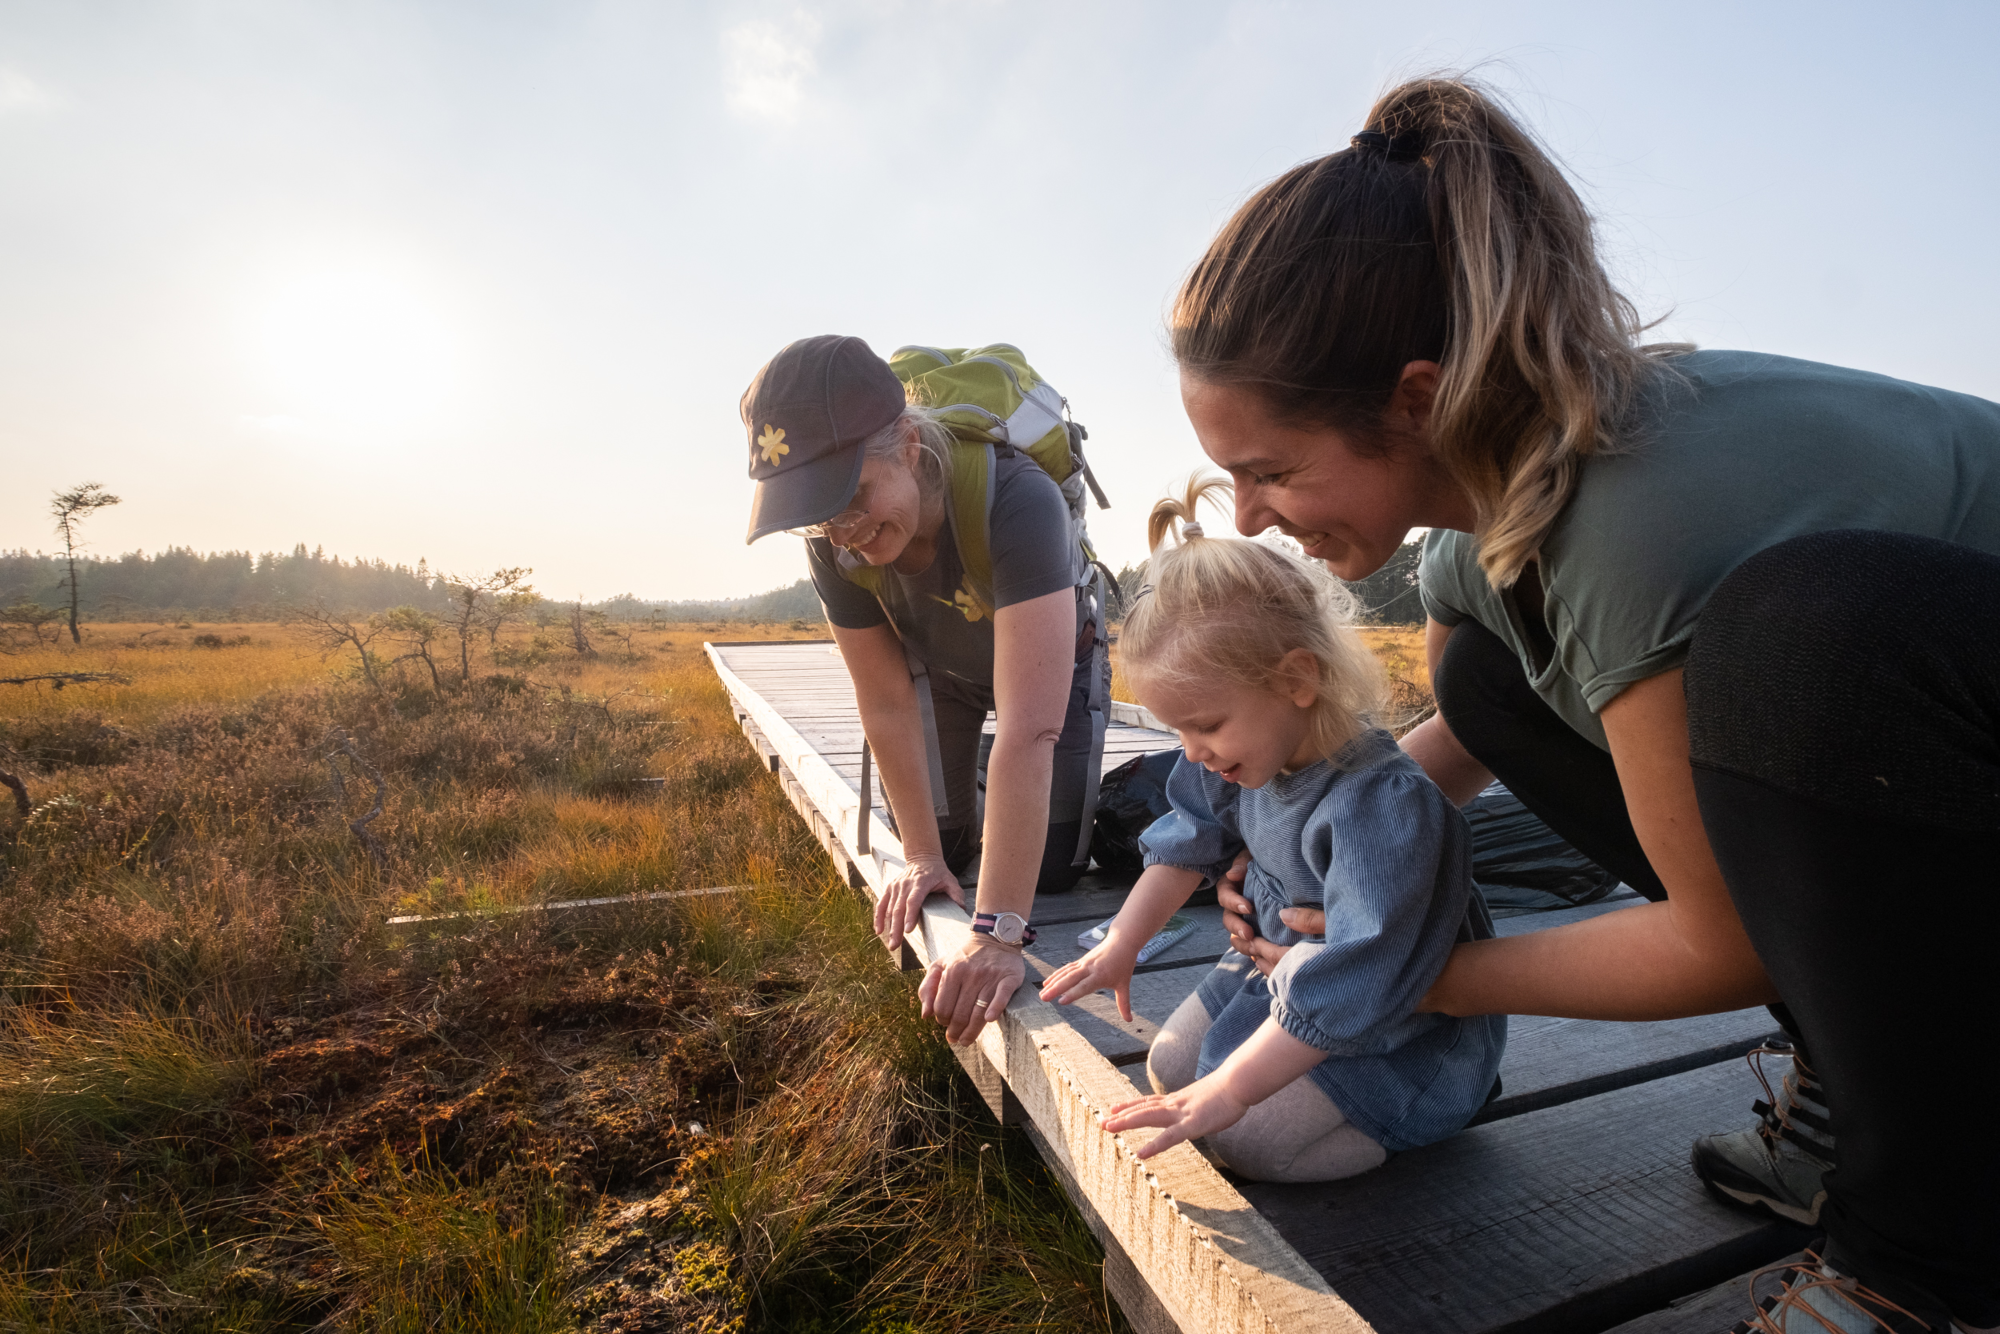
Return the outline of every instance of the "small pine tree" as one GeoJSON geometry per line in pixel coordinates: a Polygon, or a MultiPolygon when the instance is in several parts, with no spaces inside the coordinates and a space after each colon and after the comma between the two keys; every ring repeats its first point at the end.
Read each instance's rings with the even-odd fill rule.
{"type": "Polygon", "coordinates": [[[66,586],[68,593],[68,627],[74,644],[80,644],[77,549],[82,545],[79,530],[83,521],[98,510],[121,503],[123,499],[109,493],[102,483],[88,482],[66,491],[55,493],[50,509],[56,520],[56,532],[63,538],[67,567],[66,586]]]}

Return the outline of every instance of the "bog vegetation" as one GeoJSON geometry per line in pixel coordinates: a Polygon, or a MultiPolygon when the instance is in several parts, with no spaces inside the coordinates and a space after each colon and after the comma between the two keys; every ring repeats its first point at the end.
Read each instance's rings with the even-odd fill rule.
{"type": "Polygon", "coordinates": [[[866,916],[736,731],[698,641],[817,632],[817,626],[577,627],[515,624],[460,645],[447,626],[413,657],[407,623],[360,647],[314,625],[86,625],[82,646],[16,643],[7,676],[95,675],[89,684],[0,686],[0,768],[22,780],[23,806],[0,805],[0,1330],[807,1331],[1097,1330],[1114,1328],[1094,1242],[1023,1140],[992,1122],[869,931],[866,916]],[[593,915],[497,911],[549,901],[742,885],[593,915]],[[409,929],[389,918],[459,916],[409,929]]]}

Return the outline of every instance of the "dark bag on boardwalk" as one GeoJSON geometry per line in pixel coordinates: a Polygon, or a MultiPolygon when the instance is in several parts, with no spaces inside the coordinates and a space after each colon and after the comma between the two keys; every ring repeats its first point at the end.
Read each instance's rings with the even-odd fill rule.
{"type": "Polygon", "coordinates": [[[1144,866],[1138,838],[1150,824],[1173,809],[1166,795],[1166,783],[1182,751],[1170,749],[1139,756],[1122,764],[1105,775],[1101,783],[1091,853],[1101,867],[1109,871],[1137,874],[1144,866]]]}

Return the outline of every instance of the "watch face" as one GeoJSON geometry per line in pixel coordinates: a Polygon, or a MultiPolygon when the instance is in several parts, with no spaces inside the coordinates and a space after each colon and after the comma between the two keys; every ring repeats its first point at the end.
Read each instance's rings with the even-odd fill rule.
{"type": "Polygon", "coordinates": [[[993,934],[998,940],[1010,944],[1020,944],[1023,939],[1027,921],[1019,915],[1011,912],[1004,912],[997,915],[993,924],[993,934]]]}

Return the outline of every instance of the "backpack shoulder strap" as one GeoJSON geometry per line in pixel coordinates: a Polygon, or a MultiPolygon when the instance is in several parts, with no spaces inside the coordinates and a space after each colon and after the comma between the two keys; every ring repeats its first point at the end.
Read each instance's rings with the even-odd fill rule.
{"type": "Polygon", "coordinates": [[[966,577],[966,592],[970,597],[966,612],[968,619],[991,618],[993,611],[993,566],[990,529],[994,484],[995,449],[989,444],[971,443],[955,438],[951,444],[952,466],[948,511],[952,519],[954,537],[966,577]]]}

